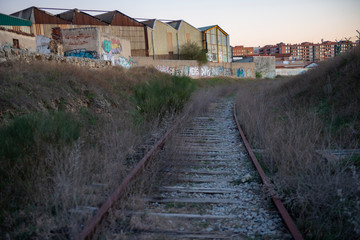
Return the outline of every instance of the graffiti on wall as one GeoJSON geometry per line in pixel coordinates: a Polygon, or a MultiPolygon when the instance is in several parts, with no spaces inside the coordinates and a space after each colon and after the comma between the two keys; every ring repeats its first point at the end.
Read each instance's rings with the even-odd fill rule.
{"type": "Polygon", "coordinates": [[[199,76],[199,67],[195,67],[191,66],[189,68],[189,76],[199,76]]]}
{"type": "Polygon", "coordinates": [[[110,40],[104,40],[102,46],[105,52],[109,54],[120,54],[122,50],[122,45],[121,47],[120,40],[118,39],[112,39],[110,40]]]}
{"type": "Polygon", "coordinates": [[[211,71],[209,67],[207,66],[202,66],[201,69],[201,76],[203,77],[207,77],[211,76],[211,71]]]}
{"type": "Polygon", "coordinates": [[[236,76],[239,78],[251,78],[255,77],[253,75],[253,73],[251,69],[246,70],[246,71],[242,68],[237,68],[239,69],[234,69],[234,75],[236,72],[236,76]]]}
{"type": "Polygon", "coordinates": [[[158,65],[154,68],[158,70],[158,71],[172,75],[178,76],[203,77],[210,77],[223,76],[243,78],[253,78],[253,72],[251,69],[247,69],[246,71],[242,68],[225,68],[222,66],[213,66],[211,67],[206,65],[204,66],[199,67],[195,66],[182,66],[172,67],[164,65],[158,65]]]}
{"type": "Polygon", "coordinates": [[[64,56],[69,57],[78,57],[87,58],[96,59],[98,58],[97,53],[96,51],[89,51],[85,49],[75,49],[73,50],[65,51],[64,54],[64,56]]]}
{"type": "Polygon", "coordinates": [[[41,35],[37,36],[36,37],[36,44],[37,52],[44,54],[50,54],[50,50],[49,46],[51,39],[45,36],[41,35]]]}
{"type": "Polygon", "coordinates": [[[236,73],[237,77],[244,78],[245,77],[245,73],[243,69],[242,68],[238,68],[236,73]]]}

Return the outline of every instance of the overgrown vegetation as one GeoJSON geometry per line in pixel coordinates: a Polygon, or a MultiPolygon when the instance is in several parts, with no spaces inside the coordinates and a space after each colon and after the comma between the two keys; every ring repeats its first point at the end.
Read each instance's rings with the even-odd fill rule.
{"type": "Polygon", "coordinates": [[[238,113],[244,128],[253,147],[263,149],[261,162],[269,172],[273,182],[306,239],[360,239],[360,177],[355,154],[350,159],[338,160],[334,158],[323,158],[318,151],[337,149],[348,149],[359,148],[360,132],[360,48],[353,51],[323,63],[316,69],[292,78],[256,81],[240,88],[237,101],[238,113]]]}
{"type": "Polygon", "coordinates": [[[188,77],[183,77],[173,76],[170,80],[167,76],[160,79],[156,79],[150,82],[143,82],[135,85],[134,88],[133,100],[137,110],[137,115],[135,116],[136,120],[144,120],[142,119],[150,120],[159,117],[161,120],[165,114],[174,111],[181,110],[190,97],[192,93],[195,89],[195,85],[193,80],[188,77]]]}
{"type": "MultiPolygon", "coordinates": [[[[215,95],[209,91],[222,82],[230,83],[233,81],[216,79],[207,81],[195,80],[185,77],[173,77],[150,68],[139,68],[127,70],[120,68],[109,68],[101,70],[90,70],[64,64],[39,63],[29,64],[15,63],[9,66],[0,66],[0,239],[60,239],[75,238],[85,223],[103,203],[106,196],[113,192],[129,170],[133,168],[142,152],[140,146],[149,139],[159,137],[166,131],[167,123],[186,106],[186,112],[198,110],[215,95]],[[194,95],[192,94],[196,88],[201,89],[194,95]]],[[[148,186],[144,184],[137,188],[148,186]]]]}
{"type": "Polygon", "coordinates": [[[181,59],[184,60],[197,60],[199,64],[203,65],[207,63],[208,62],[206,54],[206,50],[203,50],[197,43],[193,42],[190,42],[185,44],[180,47],[181,59]]]}

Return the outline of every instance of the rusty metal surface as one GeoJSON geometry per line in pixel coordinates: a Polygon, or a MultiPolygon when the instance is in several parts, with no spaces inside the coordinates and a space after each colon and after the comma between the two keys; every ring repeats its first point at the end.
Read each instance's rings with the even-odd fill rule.
{"type": "Polygon", "coordinates": [[[18,12],[11,14],[11,16],[14,16],[33,21],[34,24],[69,24],[71,23],[51,14],[36,7],[29,7],[31,8],[24,9],[18,12]]]}
{"type": "Polygon", "coordinates": [[[95,17],[105,22],[114,26],[131,26],[144,27],[144,24],[116,10],[116,11],[109,12],[102,14],[96,15],[95,17]]]}
{"type": "Polygon", "coordinates": [[[60,18],[70,22],[73,24],[78,25],[108,25],[108,24],[100,20],[99,19],[88,14],[80,11],[78,9],[74,9],[58,14],[57,16],[60,18]]]}
{"type": "Polygon", "coordinates": [[[158,149],[162,147],[167,139],[176,128],[183,122],[187,115],[185,115],[178,121],[177,121],[175,125],[169,130],[166,133],[152,148],[142,159],[136,166],[125,178],[120,185],[110,196],[107,200],[101,207],[95,216],[90,219],[87,223],[77,239],[81,240],[90,239],[95,232],[97,227],[101,222],[107,212],[114,203],[115,202],[122,197],[126,189],[129,184],[136,176],[146,165],[150,158],[154,153],[158,149]]]}
{"type": "MultiPolygon", "coordinates": [[[[303,240],[303,238],[300,232],[296,226],[293,220],[282,203],[278,197],[277,198],[273,192],[271,195],[272,200],[283,220],[292,235],[295,240],[303,240]]],[[[259,174],[266,188],[273,189],[272,185],[262,169],[253,152],[240,126],[238,119],[236,115],[236,106],[234,103],[234,117],[239,131],[242,139],[247,150],[253,163],[259,174]]]]}

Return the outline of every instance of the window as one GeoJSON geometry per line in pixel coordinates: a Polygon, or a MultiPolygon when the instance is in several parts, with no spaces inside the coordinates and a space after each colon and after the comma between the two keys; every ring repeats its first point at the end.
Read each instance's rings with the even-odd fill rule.
{"type": "Polygon", "coordinates": [[[13,48],[15,48],[20,49],[19,40],[17,39],[13,39],[13,48]]]}

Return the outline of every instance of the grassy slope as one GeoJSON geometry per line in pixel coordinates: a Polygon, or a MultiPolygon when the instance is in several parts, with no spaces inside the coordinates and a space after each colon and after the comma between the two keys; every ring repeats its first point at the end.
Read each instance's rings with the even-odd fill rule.
{"type": "Polygon", "coordinates": [[[239,90],[238,99],[238,106],[239,116],[254,147],[264,149],[262,160],[277,188],[297,222],[306,239],[357,239],[360,235],[359,228],[360,224],[359,157],[354,156],[350,159],[341,161],[333,160],[325,160],[317,154],[316,150],[343,148],[359,148],[360,132],[360,48],[321,64],[318,68],[293,78],[270,80],[252,83],[239,90]]]}
{"type": "Polygon", "coordinates": [[[62,64],[56,65],[44,63],[28,64],[13,63],[13,66],[0,66],[0,159],[1,163],[0,180],[0,239],[9,233],[11,237],[24,238],[48,236],[50,229],[54,238],[60,230],[62,238],[74,236],[88,216],[81,217],[68,211],[79,206],[99,206],[104,200],[101,196],[110,193],[135,163],[127,158],[151,132],[156,131],[160,118],[176,111],[180,111],[194,89],[194,82],[188,78],[179,78],[160,73],[153,69],[138,68],[126,71],[120,68],[111,68],[100,70],[90,70],[62,64]],[[95,193],[89,192],[89,186],[100,184],[95,193]],[[154,96],[167,96],[160,99],[154,96]]]}

